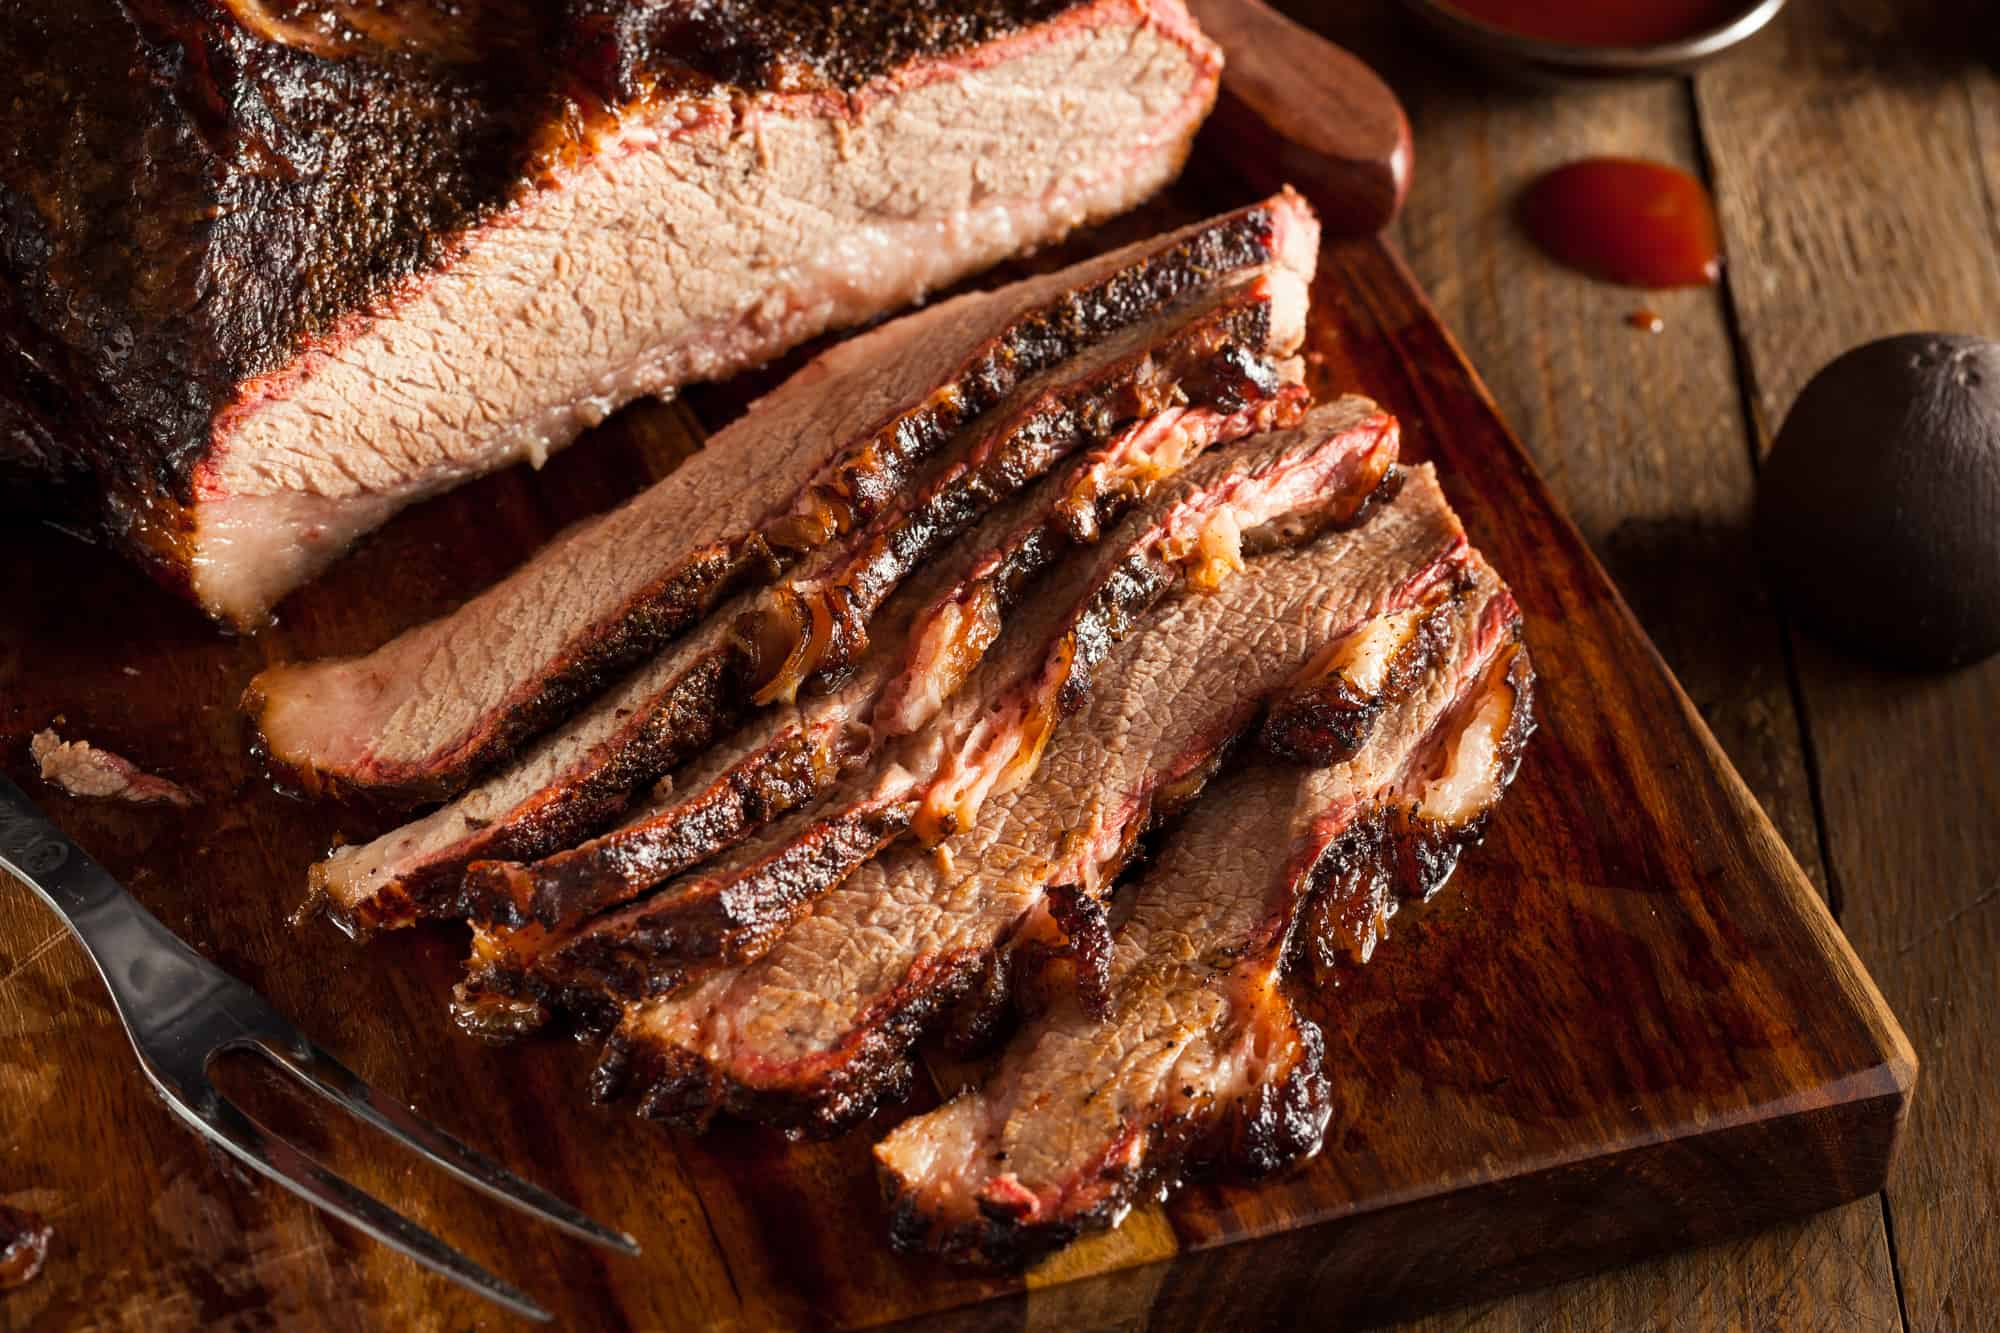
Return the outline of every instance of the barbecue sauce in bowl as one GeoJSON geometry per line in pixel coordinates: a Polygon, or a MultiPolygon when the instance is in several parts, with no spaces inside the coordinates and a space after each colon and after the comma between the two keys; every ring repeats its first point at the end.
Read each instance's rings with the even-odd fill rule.
{"type": "Polygon", "coordinates": [[[1531,185],[1521,201],[1521,220],[1540,246],[1560,262],[1601,279],[1641,288],[1658,289],[1714,284],[1721,272],[1719,229],[1710,196],[1700,181],[1678,168],[1638,159],[1600,156],[1553,169],[1531,185]]]}
{"type": "Polygon", "coordinates": [[[1682,41],[1721,28],[1743,13],[1742,0],[1445,0],[1445,7],[1475,21],[1520,37],[1570,45],[1621,48],[1644,48],[1682,41]]]}

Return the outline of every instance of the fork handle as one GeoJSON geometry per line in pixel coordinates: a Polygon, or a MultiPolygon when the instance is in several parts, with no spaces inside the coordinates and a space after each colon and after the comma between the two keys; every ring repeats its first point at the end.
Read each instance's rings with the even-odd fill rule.
{"type": "Polygon", "coordinates": [[[158,1016],[202,1001],[229,982],[146,909],[103,867],[47,818],[11,780],[0,774],[0,864],[24,882],[62,918],[96,965],[128,1030],[134,1015],[158,1016]]]}

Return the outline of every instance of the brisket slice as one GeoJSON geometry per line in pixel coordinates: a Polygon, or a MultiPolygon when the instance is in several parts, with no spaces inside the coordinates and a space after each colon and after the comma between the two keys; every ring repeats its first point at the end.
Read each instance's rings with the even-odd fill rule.
{"type": "MultiPolygon", "coordinates": [[[[756,652],[740,631],[746,616],[739,604],[682,639],[635,677],[643,687],[626,686],[588,708],[555,736],[588,738],[588,744],[542,787],[524,795],[514,779],[532,757],[485,780],[457,805],[496,788],[508,792],[508,813],[482,829],[476,844],[443,858],[433,837],[411,845],[395,834],[328,862],[325,883],[350,919],[390,920],[412,904],[422,909],[472,859],[528,860],[601,828],[624,807],[627,795],[708,746],[752,702],[745,687],[756,671],[756,652]],[[393,903],[387,914],[352,901],[359,893],[393,903]],[[408,864],[423,882],[410,882],[397,867],[408,864]],[[396,853],[384,859],[375,853],[392,842],[396,853]],[[368,878],[358,882],[349,871],[365,867],[368,878]]],[[[1103,420],[1143,407],[1126,401],[1122,386],[1140,382],[1203,402],[1210,392],[1226,392],[1232,408],[1249,399],[1288,405],[1296,389],[1258,344],[1272,336],[1296,345],[1295,297],[1303,299],[1302,285],[1289,273],[1274,273],[1206,300],[1183,303],[1110,340],[1119,353],[1105,363],[1092,351],[1065,362],[990,414],[994,428],[974,427],[931,470],[951,472],[966,456],[986,452],[1013,454],[1013,438],[1043,439],[1043,419],[1031,408],[1078,385],[1105,394],[1103,420]],[[1247,358],[1270,372],[1226,384],[1209,373],[1211,360],[1247,358]]],[[[984,506],[1008,499],[996,491],[981,498],[984,506]]],[[[434,817],[411,826],[437,831],[434,817]]]]}
{"type": "MultiPolygon", "coordinates": [[[[518,1000],[524,988],[505,965],[529,963],[528,994],[606,992],[627,998],[670,991],[693,967],[755,958],[818,897],[908,828],[932,845],[976,820],[982,802],[1030,779],[1059,720],[1082,705],[1093,673],[1148,609],[1178,583],[1216,583],[1217,539],[1233,549],[1247,532],[1313,530],[1292,521],[1313,514],[1324,525],[1355,516],[1387,474],[1397,450],[1394,423],[1366,400],[1350,398],[1312,412],[1300,426],[1202,459],[1125,521],[1095,562],[1077,562],[1018,617],[967,688],[924,730],[892,750],[885,770],[717,865],[668,885],[630,908],[531,941],[535,952],[485,949],[460,1000],[488,990],[518,1000]]],[[[677,829],[655,825],[648,835],[679,838],[677,829]]],[[[461,1020],[478,1011],[461,1005],[461,1020]]]]}
{"type": "Polygon", "coordinates": [[[1063,721],[1033,779],[984,803],[975,823],[934,850],[894,846],[825,895],[756,962],[697,977],[683,992],[629,1004],[598,1065],[597,1094],[637,1093],[642,1113],[696,1127],[725,1111],[808,1133],[838,1132],[904,1089],[914,1041],[989,972],[992,957],[1045,907],[1051,885],[1101,895],[1143,831],[1191,801],[1233,739],[1254,725],[1261,702],[1310,664],[1326,645],[1376,616],[1407,606],[1452,572],[1466,555],[1465,537],[1426,466],[1410,471],[1399,494],[1354,529],[1332,532],[1303,549],[1265,555],[1213,594],[1177,597],[1103,665],[1086,706],[1063,721]]]}
{"type": "Polygon", "coordinates": [[[1324,661],[1316,663],[1269,705],[1260,733],[1264,748],[1282,757],[1324,766],[1350,759],[1366,738],[1385,706],[1403,698],[1431,667],[1450,623],[1452,589],[1442,586],[1423,602],[1377,619],[1361,631],[1331,647],[1324,661]]]}
{"type": "Polygon", "coordinates": [[[0,58],[15,83],[0,112],[0,349],[0,456],[95,479],[111,529],[161,578],[218,618],[244,626],[402,506],[505,464],[542,458],[627,399],[733,373],[829,328],[856,323],[1148,196],[1173,175],[1213,97],[1220,59],[1177,0],[893,0],[857,5],[550,0],[533,5],[124,3],[120,0],[21,0],[0,28],[0,58]]]}
{"type": "Polygon", "coordinates": [[[272,667],[255,679],[244,700],[270,767],[309,791],[354,788],[409,800],[446,796],[699,619],[733,585],[769,579],[801,555],[842,538],[890,506],[957,433],[1035,378],[1122,331],[1144,324],[1183,298],[1277,266],[1309,273],[1318,235],[1309,208],[1289,194],[1058,272],[940,304],[836,347],[793,376],[662,481],[624,505],[561,536],[511,575],[454,611],[357,658],[272,667]]]}
{"type": "Polygon", "coordinates": [[[1462,702],[1485,695],[1493,659],[1513,640],[1518,619],[1509,597],[1475,559],[1452,607],[1436,665],[1347,761],[1319,769],[1262,760],[1213,784],[1121,907],[1109,972],[1107,1016],[1090,1013],[1075,996],[1062,996],[1019,1038],[985,1085],[898,1127],[877,1146],[897,1246],[984,1266],[1018,1268],[1089,1230],[1115,1225],[1149,1185],[1220,1165],[1257,1177],[1318,1151],[1329,1111],[1320,1035],[1277,984],[1305,903],[1314,895],[1336,897],[1380,876],[1394,855],[1384,847],[1384,810],[1426,790],[1432,765],[1461,746],[1462,702]]]}
{"type": "Polygon", "coordinates": [[[1126,331],[1077,358],[1079,363],[1046,373],[976,428],[973,438],[936,476],[871,522],[849,545],[827,547],[760,596],[758,609],[739,626],[740,637],[755,648],[759,703],[791,698],[808,679],[836,676],[860,658],[868,644],[868,621],[909,572],[935,555],[981,515],[1077,450],[1117,439],[1131,423],[1148,421],[1178,404],[1192,402],[1229,414],[1280,397],[1285,376],[1273,359],[1291,357],[1303,339],[1310,273],[1281,269],[1202,297],[1198,311],[1165,335],[1149,322],[1126,331]]]}

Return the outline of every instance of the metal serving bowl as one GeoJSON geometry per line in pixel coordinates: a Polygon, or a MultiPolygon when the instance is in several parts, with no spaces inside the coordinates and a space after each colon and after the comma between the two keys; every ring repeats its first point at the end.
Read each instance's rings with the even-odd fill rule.
{"type": "Polygon", "coordinates": [[[1783,8],[1787,0],[1747,0],[1727,23],[1681,40],[1644,47],[1618,47],[1565,44],[1523,36],[1469,17],[1440,0],[1403,0],[1405,7],[1443,39],[1496,71],[1547,83],[1570,84],[1683,73],[1745,41],[1766,27],[1783,8]]]}

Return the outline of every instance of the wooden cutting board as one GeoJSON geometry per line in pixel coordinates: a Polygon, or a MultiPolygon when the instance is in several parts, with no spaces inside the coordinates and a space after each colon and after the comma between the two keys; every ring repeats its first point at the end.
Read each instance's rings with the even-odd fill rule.
{"type": "MultiPolygon", "coordinates": [[[[968,1276],[889,1253],[867,1147],[901,1110],[836,1142],[798,1145],[747,1127],[690,1138],[587,1103],[582,1082],[594,1051],[554,1038],[492,1048],[456,1033],[444,1009],[465,946],[462,929],[412,930],[357,947],[322,923],[289,926],[308,865],[338,836],[371,836],[385,821],[275,796],[247,761],[234,702],[267,661],[364,649],[479,589],[559,529],[661,475],[773,375],[627,411],[546,468],[491,478],[409,513],[283,609],[280,625],[255,639],[225,639],[103,551],[32,523],[0,533],[0,763],[173,928],[268,996],[371,1080],[642,1242],[644,1257],[625,1260],[562,1239],[418,1167],[389,1146],[282,1105],[269,1110],[343,1171],[547,1302],[567,1327],[709,1328],[933,1322],[980,1328],[1250,1328],[1371,1321],[1535,1284],[1742,1232],[1871,1193],[1881,1186],[1916,1077],[1911,1047],[1812,889],[1533,467],[1404,266],[1378,241],[1327,247],[1315,287],[1308,362],[1318,391],[1366,390],[1402,418],[1407,455],[1434,460],[1474,539],[1514,586],[1539,672],[1539,733],[1486,841],[1436,902],[1402,914],[1370,966],[1304,1004],[1324,1029],[1336,1106],[1325,1152],[1294,1176],[1253,1189],[1200,1183],[1011,1281],[968,1276]],[[79,803],[32,780],[26,738],[59,717],[64,735],[98,741],[200,790],[205,803],[190,815],[79,803]]],[[[0,1201],[39,1210],[57,1229],[46,1273],[0,1301],[6,1327],[269,1325],[446,1329],[507,1326],[510,1318],[234,1169],[173,1124],[144,1084],[81,951],[18,884],[0,887],[0,1201]]],[[[1185,185],[1176,196],[1041,261],[1041,266],[1247,199],[1228,187],[1185,185]]]]}

